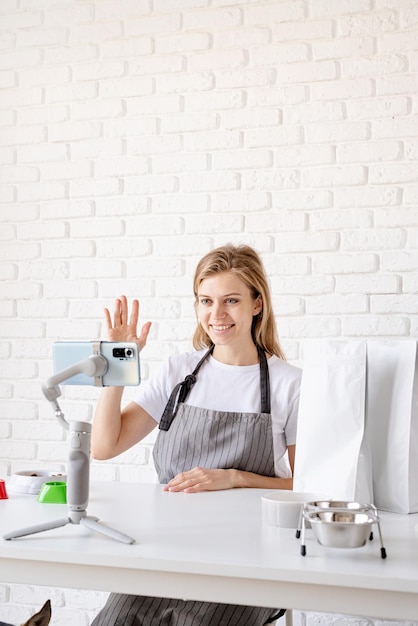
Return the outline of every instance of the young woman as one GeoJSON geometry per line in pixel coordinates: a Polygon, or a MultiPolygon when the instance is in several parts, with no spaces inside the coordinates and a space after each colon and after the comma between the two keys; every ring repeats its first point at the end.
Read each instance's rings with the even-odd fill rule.
{"type": "MultiPolygon", "coordinates": [[[[194,352],[173,356],[164,364],[159,373],[139,387],[135,400],[121,410],[122,388],[104,388],[99,401],[92,430],[92,456],[97,459],[109,459],[130,448],[158,426],[159,430],[153,452],[159,480],[165,490],[190,493],[242,487],[284,489],[292,489],[292,476],[295,453],[296,427],[301,371],[286,362],[278,340],[267,278],[260,257],[251,247],[226,245],[206,254],[197,265],[194,280],[194,289],[197,325],[193,339],[194,352]],[[286,451],[289,463],[284,462],[286,451]]],[[[269,623],[278,617],[278,609],[239,606],[112,594],[91,626],[131,625],[154,626],[165,624],[182,626],[225,625],[260,625],[269,623]]],[[[129,320],[127,299],[123,295],[116,303],[113,321],[108,310],[105,311],[109,341],[135,341],[144,348],[151,324],[145,324],[137,337],[139,303],[135,300],[129,320]]]]}

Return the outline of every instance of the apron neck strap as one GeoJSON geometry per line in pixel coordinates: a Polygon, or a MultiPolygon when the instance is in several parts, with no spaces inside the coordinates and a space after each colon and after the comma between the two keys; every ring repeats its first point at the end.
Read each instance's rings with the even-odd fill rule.
{"type": "Polygon", "coordinates": [[[198,363],[192,373],[186,376],[184,380],[175,386],[172,392],[165,408],[159,424],[159,430],[168,431],[177,411],[178,404],[184,402],[196,381],[196,376],[200,368],[204,362],[212,353],[215,347],[213,343],[198,363]]]}
{"type": "Polygon", "coordinates": [[[261,404],[261,413],[271,414],[270,384],[268,364],[265,352],[261,347],[257,345],[257,349],[259,358],[260,368],[260,382],[261,404]]]}
{"type": "MultiPolygon", "coordinates": [[[[176,414],[179,403],[183,403],[186,399],[196,381],[196,376],[203,363],[213,352],[215,345],[212,344],[197,365],[191,374],[187,375],[184,380],[177,384],[174,388],[172,392],[165,408],[159,424],[159,430],[168,431],[176,414]]],[[[270,414],[271,410],[269,373],[267,359],[264,351],[261,347],[257,345],[258,354],[260,366],[260,378],[261,410],[262,413],[270,414]]]]}

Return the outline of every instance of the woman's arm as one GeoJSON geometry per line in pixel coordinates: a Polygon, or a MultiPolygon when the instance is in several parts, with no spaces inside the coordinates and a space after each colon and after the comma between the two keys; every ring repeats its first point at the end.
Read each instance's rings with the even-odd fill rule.
{"type": "Polygon", "coordinates": [[[157,425],[154,419],[143,409],[132,401],[121,411],[121,403],[123,388],[119,387],[109,387],[102,390],[97,406],[92,429],[91,444],[91,454],[94,459],[101,460],[112,458],[127,450],[148,435],[157,425]]]}
{"type": "Polygon", "coordinates": [[[261,476],[250,472],[240,472],[238,469],[236,479],[237,484],[234,486],[241,487],[277,489],[293,490],[293,479],[294,469],[295,453],[296,445],[287,446],[289,464],[291,469],[292,476],[288,478],[270,477],[261,476]]]}
{"type": "MultiPolygon", "coordinates": [[[[118,455],[131,447],[143,438],[156,427],[156,423],[147,412],[135,403],[131,401],[122,411],[121,404],[124,387],[105,387],[102,392],[98,402],[93,423],[91,440],[92,448],[92,457],[96,459],[108,459],[118,455]]],[[[113,321],[109,311],[105,308],[105,317],[108,339],[110,341],[133,341],[137,343],[141,351],[144,347],[149,333],[151,323],[147,322],[142,328],[139,336],[137,336],[137,328],[139,312],[139,304],[137,300],[133,301],[131,316],[129,320],[127,298],[122,296],[116,300],[113,321]]]]}
{"type": "MultiPolygon", "coordinates": [[[[203,491],[220,490],[235,488],[285,489],[290,490],[293,488],[293,478],[268,477],[249,472],[233,469],[208,469],[197,467],[189,471],[180,473],[171,480],[164,488],[166,491],[181,491],[192,493],[203,491]]],[[[290,467],[293,475],[295,454],[295,445],[288,446],[288,454],[290,467]]]]}

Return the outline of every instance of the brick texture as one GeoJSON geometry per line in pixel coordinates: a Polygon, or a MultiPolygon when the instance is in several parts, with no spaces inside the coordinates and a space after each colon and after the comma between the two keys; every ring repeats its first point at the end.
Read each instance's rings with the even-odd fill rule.
{"type": "MultiPolygon", "coordinates": [[[[417,0],[303,0],[280,2],[273,0],[87,0],[2,0],[0,7],[0,377],[0,477],[28,467],[66,467],[66,440],[41,393],[41,381],[50,375],[52,343],[58,339],[93,339],[104,335],[102,312],[121,293],[140,298],[143,319],[155,321],[142,361],[145,379],[171,353],[189,348],[194,322],[191,281],[195,263],[204,252],[227,241],[250,243],[262,253],[270,277],[280,335],[289,359],[298,365],[305,337],[416,337],[418,274],[418,107],[417,0]]],[[[114,462],[91,464],[94,480],[153,480],[152,437],[114,462]]],[[[64,626],[87,626],[106,595],[50,589],[57,623],[64,626]]],[[[45,600],[42,588],[0,585],[1,618],[18,623],[45,600]]],[[[61,406],[69,418],[92,419],[97,390],[66,388],[61,406]]],[[[334,618],[311,614],[306,624],[335,624],[334,618]]],[[[359,619],[344,617],[341,623],[364,624],[359,619]]]]}

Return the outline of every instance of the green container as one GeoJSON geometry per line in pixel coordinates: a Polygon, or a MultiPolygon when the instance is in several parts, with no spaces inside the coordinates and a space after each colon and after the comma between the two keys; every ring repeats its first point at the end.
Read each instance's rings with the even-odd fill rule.
{"type": "Polygon", "coordinates": [[[37,501],[41,503],[50,503],[65,504],[67,500],[66,499],[66,482],[47,482],[43,484],[39,493],[37,501]]]}

